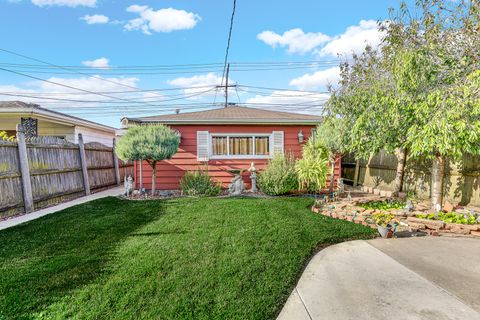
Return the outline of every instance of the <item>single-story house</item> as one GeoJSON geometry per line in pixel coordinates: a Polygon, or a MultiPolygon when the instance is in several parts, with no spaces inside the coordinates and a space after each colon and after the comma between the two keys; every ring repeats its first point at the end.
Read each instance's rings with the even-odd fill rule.
{"type": "Polygon", "coordinates": [[[82,134],[84,142],[98,142],[111,147],[116,133],[116,129],[108,126],[69,115],[43,108],[36,104],[28,103],[17,101],[0,101],[0,131],[5,131],[13,137],[16,133],[16,125],[22,123],[31,136],[51,136],[63,138],[74,143],[78,143],[78,133],[82,134]]]}
{"type": "MultiPolygon", "coordinates": [[[[240,106],[229,106],[221,108],[204,111],[163,115],[137,118],[122,118],[122,126],[125,130],[134,125],[163,124],[180,133],[181,139],[179,149],[172,159],[162,161],[157,164],[157,179],[156,189],[163,190],[178,189],[180,180],[186,171],[196,170],[208,166],[209,174],[217,181],[221,183],[226,187],[234,175],[233,170],[247,170],[253,161],[257,169],[261,171],[275,152],[291,153],[297,158],[301,157],[302,146],[307,140],[316,126],[322,119],[318,116],[265,110],[240,106]]],[[[151,189],[152,168],[144,161],[142,167],[143,188],[151,189]]],[[[135,162],[135,187],[139,189],[140,163],[135,162]]],[[[340,158],[336,164],[336,178],[340,173],[340,158]]],[[[243,179],[248,186],[251,182],[246,171],[243,179]]]]}

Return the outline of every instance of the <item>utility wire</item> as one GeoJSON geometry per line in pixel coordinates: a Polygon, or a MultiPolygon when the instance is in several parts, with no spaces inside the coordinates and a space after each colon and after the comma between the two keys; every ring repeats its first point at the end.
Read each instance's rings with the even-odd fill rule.
{"type": "MultiPolygon", "coordinates": [[[[236,8],[236,0],[233,0],[233,7],[230,21],[230,25],[228,35],[227,44],[226,48],[224,61],[223,72],[222,76],[221,85],[223,85],[223,83],[227,67],[228,57],[230,46],[231,38],[233,27],[234,19],[236,8]]],[[[229,88],[225,89],[228,90],[228,89],[229,88]]]]}

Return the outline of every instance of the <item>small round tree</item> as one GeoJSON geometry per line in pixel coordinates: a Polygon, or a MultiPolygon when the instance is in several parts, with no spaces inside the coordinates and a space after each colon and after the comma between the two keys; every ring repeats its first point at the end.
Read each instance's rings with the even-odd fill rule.
{"type": "Polygon", "coordinates": [[[129,128],[126,134],[117,141],[116,146],[116,153],[119,158],[125,161],[146,160],[152,168],[152,196],[155,192],[156,178],[156,162],[171,158],[177,151],[179,146],[180,140],[179,136],[167,126],[163,125],[142,125],[129,128]]]}

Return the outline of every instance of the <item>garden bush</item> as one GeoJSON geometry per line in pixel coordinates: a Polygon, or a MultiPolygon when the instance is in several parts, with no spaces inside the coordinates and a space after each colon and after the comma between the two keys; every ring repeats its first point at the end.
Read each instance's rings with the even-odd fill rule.
{"type": "Polygon", "coordinates": [[[298,177],[295,168],[295,160],[292,154],[288,154],[290,155],[276,154],[269,162],[266,168],[259,174],[257,182],[261,191],[269,195],[283,195],[291,193],[298,189],[298,177]]]}
{"type": "Polygon", "coordinates": [[[180,186],[184,195],[195,196],[215,196],[219,195],[222,189],[221,185],[213,180],[211,176],[209,175],[207,170],[198,169],[197,171],[187,171],[180,181],[180,186]]]}
{"type": "Polygon", "coordinates": [[[317,139],[311,139],[302,147],[302,159],[297,160],[296,167],[300,188],[305,191],[312,192],[316,192],[320,193],[322,189],[326,186],[327,178],[331,170],[328,165],[328,151],[322,143],[317,139]]]}

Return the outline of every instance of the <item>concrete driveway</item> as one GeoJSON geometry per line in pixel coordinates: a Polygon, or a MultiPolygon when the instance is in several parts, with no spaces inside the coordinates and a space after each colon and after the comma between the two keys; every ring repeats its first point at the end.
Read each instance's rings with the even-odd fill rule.
{"type": "Polygon", "coordinates": [[[480,320],[480,240],[467,238],[431,237],[418,238],[360,241],[347,242],[329,247],[319,252],[310,262],[279,316],[280,320],[293,319],[297,320],[326,319],[330,320],[365,319],[399,319],[403,320],[424,319],[441,320],[446,319],[471,320],[480,320]]]}

